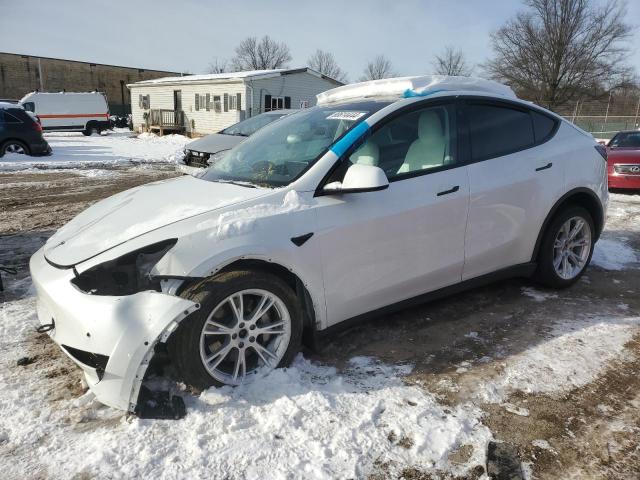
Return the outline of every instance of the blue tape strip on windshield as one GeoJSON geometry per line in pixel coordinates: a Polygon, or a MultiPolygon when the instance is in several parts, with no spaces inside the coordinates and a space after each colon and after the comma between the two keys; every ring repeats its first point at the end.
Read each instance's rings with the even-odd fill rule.
{"type": "Polygon", "coordinates": [[[362,121],[346,134],[329,149],[335,154],[335,155],[339,157],[343,155],[350,146],[352,145],[370,128],[366,121],[362,121]]]}
{"type": "Polygon", "coordinates": [[[407,89],[403,94],[403,98],[423,97],[426,96],[433,95],[433,94],[445,91],[444,89],[428,90],[421,92],[415,92],[417,91],[411,89],[407,89]]]}

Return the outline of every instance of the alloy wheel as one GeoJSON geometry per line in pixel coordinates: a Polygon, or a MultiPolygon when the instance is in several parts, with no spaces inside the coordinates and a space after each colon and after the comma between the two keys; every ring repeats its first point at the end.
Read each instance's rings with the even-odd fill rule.
{"type": "Polygon", "coordinates": [[[203,366],[214,379],[224,384],[233,385],[241,384],[261,368],[274,369],[281,361],[288,347],[291,335],[291,317],[284,303],[279,297],[268,291],[260,289],[249,289],[237,292],[227,297],[214,308],[205,322],[200,335],[200,355],[203,366]]]}
{"type": "Polygon", "coordinates": [[[5,153],[9,153],[24,154],[26,153],[24,147],[19,144],[11,143],[5,146],[5,153]]]}
{"type": "Polygon", "coordinates": [[[559,230],[554,241],[553,250],[553,264],[556,274],[561,278],[565,280],[571,280],[581,273],[585,267],[589,258],[591,251],[591,229],[587,221],[579,216],[575,216],[566,221],[559,230]]]}

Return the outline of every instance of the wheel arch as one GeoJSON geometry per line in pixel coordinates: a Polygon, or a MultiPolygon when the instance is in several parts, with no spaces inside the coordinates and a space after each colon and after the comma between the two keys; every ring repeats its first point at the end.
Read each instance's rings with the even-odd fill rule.
{"type": "Polygon", "coordinates": [[[561,197],[553,206],[546,217],[539,232],[534,248],[532,259],[533,263],[537,260],[543,237],[550,223],[557,213],[563,209],[571,205],[576,205],[587,209],[591,215],[595,225],[595,240],[597,241],[604,227],[604,210],[601,201],[595,192],[588,188],[580,187],[571,190],[561,197]]]}
{"type": "MultiPolygon", "coordinates": [[[[238,270],[257,270],[273,274],[284,280],[287,284],[301,301],[303,312],[303,342],[310,346],[313,344],[315,331],[319,329],[317,323],[321,317],[316,310],[313,297],[302,278],[290,268],[276,262],[257,258],[247,258],[245,257],[234,260],[215,271],[209,278],[228,272],[238,270]]],[[[178,294],[194,282],[203,280],[199,279],[191,282],[185,282],[179,289],[178,294]]]]}
{"type": "Polygon", "coordinates": [[[28,143],[23,140],[19,138],[10,137],[0,142],[0,149],[4,150],[5,145],[12,142],[17,142],[24,146],[26,149],[28,155],[32,154],[31,153],[31,149],[28,143]]]}

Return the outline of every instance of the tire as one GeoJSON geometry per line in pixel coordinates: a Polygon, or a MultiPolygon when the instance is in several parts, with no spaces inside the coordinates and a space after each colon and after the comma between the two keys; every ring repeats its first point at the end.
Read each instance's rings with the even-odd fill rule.
{"type": "Polygon", "coordinates": [[[16,153],[21,154],[30,155],[30,151],[26,144],[20,141],[16,140],[9,140],[3,144],[0,148],[0,156],[4,156],[7,153],[16,153]]]}
{"type": "Polygon", "coordinates": [[[85,130],[82,131],[83,135],[88,136],[90,136],[94,134],[94,133],[99,134],[100,134],[100,130],[96,125],[95,123],[91,122],[90,122],[86,124],[85,130]]]}
{"type": "Polygon", "coordinates": [[[595,242],[595,229],[592,217],[585,208],[578,206],[570,206],[560,211],[553,219],[544,233],[538,258],[538,266],[534,277],[536,281],[545,286],[552,288],[566,288],[574,284],[584,273],[591,259],[595,242]],[[584,222],[585,233],[581,236],[582,231],[576,233],[575,241],[565,248],[567,235],[562,230],[564,226],[569,225],[568,231],[572,232],[577,224],[577,220],[584,222]],[[566,259],[568,268],[564,269],[564,261],[561,254],[567,251],[573,252],[573,256],[569,253],[566,259]],[[584,244],[584,251],[582,246],[570,247],[571,244],[584,244]],[[555,267],[560,258],[559,267],[555,267]],[[560,246],[556,247],[556,239],[560,246]],[[568,275],[563,275],[564,271],[568,275]]]}
{"type": "Polygon", "coordinates": [[[168,342],[168,351],[179,379],[194,388],[201,391],[211,386],[236,385],[247,382],[254,378],[256,370],[265,371],[288,366],[300,350],[302,341],[303,314],[300,303],[293,291],[283,280],[272,274],[258,270],[229,271],[185,289],[181,296],[200,304],[200,309],[183,320],[168,342]],[[251,334],[266,328],[275,332],[276,328],[267,325],[278,323],[277,316],[282,314],[286,325],[284,309],[289,318],[288,339],[287,335],[251,334]],[[265,294],[270,295],[277,300],[253,326],[250,320],[265,294]],[[233,296],[234,305],[238,306],[238,296],[243,293],[244,322],[238,322],[229,299],[233,296]],[[241,351],[244,352],[246,375],[242,377],[242,367],[238,367],[241,351]],[[257,352],[258,344],[272,352],[273,358],[263,351],[261,359],[257,352]],[[211,367],[221,359],[218,366],[213,371],[205,367],[205,358],[209,358],[211,367]],[[217,325],[213,326],[208,320],[212,314],[217,325]],[[217,326],[224,326],[228,334],[217,326]],[[227,353],[219,355],[226,347],[227,353]],[[205,324],[209,333],[204,332],[205,324]],[[237,371],[237,378],[232,378],[237,371]]]}

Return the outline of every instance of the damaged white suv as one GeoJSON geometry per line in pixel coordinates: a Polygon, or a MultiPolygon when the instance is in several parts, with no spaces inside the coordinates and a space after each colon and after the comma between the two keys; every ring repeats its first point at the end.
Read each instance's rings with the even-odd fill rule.
{"type": "Polygon", "coordinates": [[[160,351],[170,360],[182,381],[199,389],[222,384],[237,385],[264,371],[289,364],[305,339],[349,319],[359,319],[491,281],[512,276],[533,276],[548,287],[568,287],[584,272],[604,223],[608,198],[605,153],[592,137],[552,113],[515,97],[509,88],[486,80],[430,76],[377,81],[341,87],[319,95],[317,106],[286,117],[256,133],[200,175],[157,182],[129,190],[95,204],[58,231],[31,259],[31,271],[38,295],[38,313],[42,328],[85,373],[89,385],[101,403],[136,412],[142,383],[152,358],[160,351]]]}

